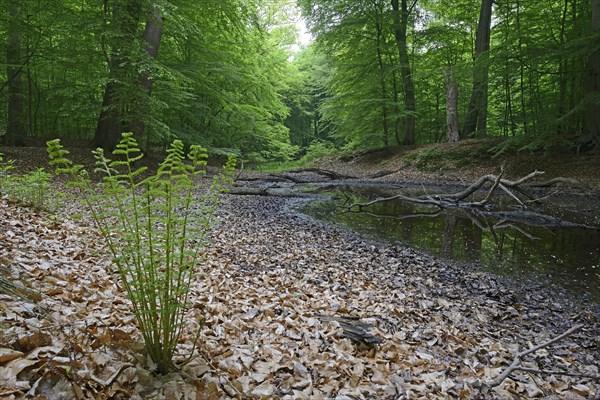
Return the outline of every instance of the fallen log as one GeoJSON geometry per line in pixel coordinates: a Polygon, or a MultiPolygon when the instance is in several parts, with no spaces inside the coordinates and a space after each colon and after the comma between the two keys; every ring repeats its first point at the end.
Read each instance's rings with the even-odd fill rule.
{"type": "Polygon", "coordinates": [[[314,168],[304,168],[300,169],[289,171],[289,173],[299,173],[310,172],[327,177],[332,180],[354,179],[358,179],[354,176],[341,174],[334,171],[324,169],[314,168]]]}

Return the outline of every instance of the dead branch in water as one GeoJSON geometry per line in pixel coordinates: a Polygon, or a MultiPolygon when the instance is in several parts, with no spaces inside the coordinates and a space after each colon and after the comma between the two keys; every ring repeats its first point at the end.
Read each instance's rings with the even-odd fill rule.
{"type": "Polygon", "coordinates": [[[527,192],[523,187],[546,187],[565,182],[573,183],[572,180],[565,178],[557,178],[538,184],[524,185],[534,178],[544,174],[544,172],[536,170],[527,175],[515,180],[511,180],[503,178],[504,172],[504,168],[502,167],[499,175],[489,174],[483,176],[463,190],[455,193],[447,193],[429,194],[413,197],[400,194],[389,197],[383,197],[362,203],[354,203],[345,207],[349,210],[356,209],[361,212],[365,208],[375,204],[397,200],[402,200],[418,204],[432,205],[442,209],[450,207],[461,207],[482,208],[488,205],[492,197],[499,189],[511,197],[521,208],[526,209],[526,202],[522,200],[516,193],[528,198],[527,202],[535,201],[536,199],[527,192]],[[487,183],[491,183],[491,187],[486,195],[482,200],[476,201],[466,201],[467,198],[484,187],[487,183]]]}

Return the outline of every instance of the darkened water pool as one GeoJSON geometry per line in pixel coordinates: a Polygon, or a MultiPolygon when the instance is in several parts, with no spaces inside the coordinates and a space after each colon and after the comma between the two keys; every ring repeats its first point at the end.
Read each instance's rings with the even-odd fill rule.
{"type": "MultiPolygon", "coordinates": [[[[345,205],[370,200],[382,194],[370,189],[366,190],[339,191],[329,192],[333,200],[318,200],[306,204],[301,211],[317,219],[346,226],[355,232],[391,242],[407,245],[440,257],[474,264],[486,271],[508,276],[523,283],[530,281],[559,285],[578,297],[600,304],[600,228],[597,224],[584,226],[580,223],[567,226],[549,226],[536,219],[530,221],[512,217],[521,215],[507,208],[507,214],[487,213],[468,213],[465,209],[451,208],[441,211],[437,207],[423,206],[401,200],[377,204],[365,208],[362,213],[349,212],[345,205]]],[[[577,220],[577,213],[561,212],[560,219],[566,221],[577,220]]],[[[556,214],[555,210],[537,209],[535,216],[539,213],[546,215],[556,214]]]]}

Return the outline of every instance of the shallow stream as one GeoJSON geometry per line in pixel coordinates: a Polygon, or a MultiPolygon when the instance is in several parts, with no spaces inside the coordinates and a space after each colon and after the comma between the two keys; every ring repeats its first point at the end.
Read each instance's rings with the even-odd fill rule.
{"type": "Polygon", "coordinates": [[[358,233],[395,243],[400,243],[440,257],[473,264],[486,271],[508,276],[520,283],[539,282],[546,285],[558,285],[577,297],[600,304],[600,226],[597,214],[600,210],[581,210],[582,204],[555,203],[527,211],[532,214],[524,214],[508,206],[509,201],[494,205],[495,209],[482,212],[469,212],[462,208],[451,208],[441,211],[436,207],[419,205],[399,200],[377,204],[364,208],[361,214],[347,209],[348,204],[364,202],[388,194],[374,189],[347,188],[327,192],[333,200],[318,200],[306,204],[301,211],[319,220],[343,225],[358,233]]]}

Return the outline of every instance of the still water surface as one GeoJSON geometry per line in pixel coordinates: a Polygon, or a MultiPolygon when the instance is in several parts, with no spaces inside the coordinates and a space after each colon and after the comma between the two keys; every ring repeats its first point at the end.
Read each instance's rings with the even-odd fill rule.
{"type": "MultiPolygon", "coordinates": [[[[367,213],[353,213],[340,206],[374,198],[378,194],[371,191],[358,192],[354,190],[352,195],[340,192],[332,192],[333,200],[314,201],[303,207],[303,212],[317,219],[344,225],[357,232],[392,242],[398,242],[443,258],[477,264],[484,270],[503,275],[508,275],[523,283],[540,281],[546,283],[559,285],[578,297],[582,295],[585,299],[600,304],[600,226],[542,226],[534,220],[529,223],[510,221],[494,215],[469,214],[463,209],[453,208],[440,212],[436,207],[424,206],[402,201],[394,201],[370,206],[367,213]]],[[[549,214],[549,210],[535,210],[549,214]]]]}

